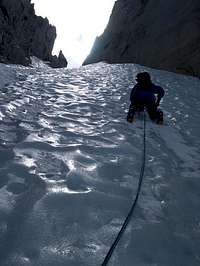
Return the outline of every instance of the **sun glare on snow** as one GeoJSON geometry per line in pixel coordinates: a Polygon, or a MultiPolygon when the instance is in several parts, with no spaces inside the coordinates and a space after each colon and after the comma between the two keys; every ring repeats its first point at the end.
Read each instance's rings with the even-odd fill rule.
{"type": "Polygon", "coordinates": [[[69,66],[73,66],[80,65],[89,53],[95,39],[95,37],[101,34],[106,26],[108,22],[115,0],[59,0],[55,1],[43,0],[31,0],[35,5],[36,14],[44,17],[48,17],[50,23],[56,26],[57,30],[57,37],[54,48],[54,53],[58,53],[61,48],[67,58],[69,62],[69,66]]]}

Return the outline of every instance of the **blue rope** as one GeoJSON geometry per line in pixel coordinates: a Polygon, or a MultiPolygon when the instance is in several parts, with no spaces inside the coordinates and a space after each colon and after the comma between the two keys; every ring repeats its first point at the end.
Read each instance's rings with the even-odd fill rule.
{"type": "Polygon", "coordinates": [[[129,212],[117,236],[109,250],[102,264],[102,266],[106,266],[108,263],[117,245],[126,229],[130,221],[137,203],[141,189],[143,180],[145,167],[146,155],[146,121],[145,110],[144,113],[144,117],[143,121],[144,125],[143,138],[143,150],[142,163],[138,185],[137,193],[133,203],[129,212]]]}

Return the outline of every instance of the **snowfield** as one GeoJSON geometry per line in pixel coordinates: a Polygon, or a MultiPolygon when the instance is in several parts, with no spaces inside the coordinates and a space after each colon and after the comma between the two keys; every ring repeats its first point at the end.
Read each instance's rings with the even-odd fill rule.
{"type": "Polygon", "coordinates": [[[12,84],[15,81],[17,77],[16,76],[16,66],[12,65],[8,65],[0,63],[0,89],[2,92],[4,87],[10,85],[8,84],[12,84]]]}
{"type": "Polygon", "coordinates": [[[34,68],[29,68],[0,65],[0,230],[0,266],[94,266],[101,265],[129,210],[136,193],[142,158],[143,130],[143,120],[138,117],[133,124],[126,123],[126,115],[129,105],[129,94],[135,83],[134,78],[138,72],[146,70],[150,72],[155,83],[162,86],[166,92],[162,106],[165,117],[165,125],[160,126],[153,123],[147,118],[146,141],[147,149],[145,175],[139,201],[134,215],[109,264],[115,266],[200,266],[200,125],[200,81],[196,78],[155,70],[132,64],[112,65],[101,63],[70,70],[52,69],[34,60],[34,68]]]}

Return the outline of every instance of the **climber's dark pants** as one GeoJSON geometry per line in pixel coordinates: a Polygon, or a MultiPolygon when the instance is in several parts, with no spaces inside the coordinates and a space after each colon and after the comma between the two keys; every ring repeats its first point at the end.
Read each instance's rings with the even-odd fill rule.
{"type": "Polygon", "coordinates": [[[153,120],[157,119],[158,114],[157,113],[157,107],[155,103],[146,103],[138,102],[134,103],[131,103],[129,110],[129,111],[133,117],[134,115],[137,111],[143,111],[145,107],[147,111],[151,120],[153,120]]]}

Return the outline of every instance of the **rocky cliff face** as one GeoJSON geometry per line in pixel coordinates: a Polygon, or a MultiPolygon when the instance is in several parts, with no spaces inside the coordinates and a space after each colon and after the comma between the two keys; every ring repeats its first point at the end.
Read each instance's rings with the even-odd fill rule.
{"type": "Polygon", "coordinates": [[[136,63],[156,68],[172,71],[200,76],[200,0],[169,0],[165,1],[161,0],[118,0],[115,4],[107,27],[101,36],[97,37],[91,52],[83,64],[94,63],[100,61],[105,61],[111,63],[136,63]]]}
{"type": "Polygon", "coordinates": [[[52,51],[54,43],[56,36],[56,28],[49,24],[48,18],[44,18],[35,15],[34,6],[31,2],[31,0],[0,0],[0,62],[27,65],[30,63],[30,56],[35,56],[43,60],[50,61],[55,60],[55,56],[52,56],[52,51]]]}

